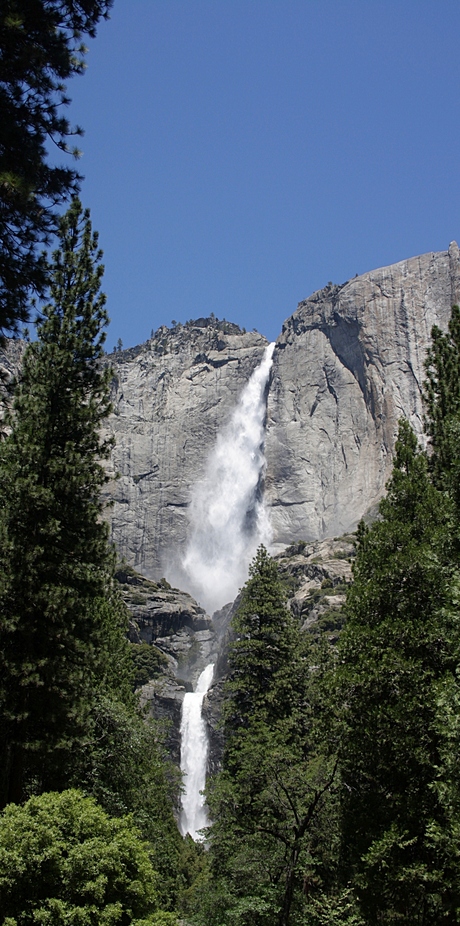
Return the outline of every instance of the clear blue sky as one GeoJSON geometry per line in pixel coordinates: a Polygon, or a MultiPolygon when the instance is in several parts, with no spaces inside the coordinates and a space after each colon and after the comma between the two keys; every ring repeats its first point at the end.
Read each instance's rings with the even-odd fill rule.
{"type": "Polygon", "coordinates": [[[97,38],[90,43],[87,75],[69,82],[70,118],[85,127],[80,168],[85,176],[81,200],[90,208],[105,256],[104,284],[111,321],[107,346],[110,350],[120,337],[125,347],[143,342],[157,326],[213,313],[274,339],[298,302],[331,280],[340,283],[355,275],[423,252],[441,250],[460,237],[460,70],[459,66],[460,6],[459,0],[115,0],[110,22],[100,24],[97,38]]]}

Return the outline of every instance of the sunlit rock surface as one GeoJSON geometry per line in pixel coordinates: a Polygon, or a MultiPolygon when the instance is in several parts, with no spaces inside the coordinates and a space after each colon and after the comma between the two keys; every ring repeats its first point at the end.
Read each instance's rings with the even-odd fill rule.
{"type": "MultiPolygon", "coordinates": [[[[423,365],[433,323],[446,329],[452,304],[460,300],[460,252],[454,241],[447,251],[430,253],[364,274],[340,286],[329,285],[300,304],[284,326],[274,352],[267,406],[265,499],[269,509],[275,552],[295,540],[313,540],[352,531],[361,517],[378,503],[389,477],[399,417],[406,416],[423,439],[421,393],[424,376],[423,365]]],[[[260,364],[267,342],[261,335],[209,318],[169,329],[163,326],[144,345],[110,355],[114,373],[112,392],[113,410],[106,429],[117,441],[108,469],[112,477],[106,497],[114,503],[107,513],[113,539],[121,556],[151,579],[174,575],[174,561],[183,556],[189,524],[188,513],[192,487],[202,478],[218,431],[229,422],[237,401],[255,368],[260,364]]],[[[19,363],[22,347],[13,341],[0,364],[10,374],[19,363]]]]}
{"type": "Polygon", "coordinates": [[[407,417],[421,439],[423,413],[421,395],[424,374],[423,364],[434,323],[446,329],[452,305],[460,300],[460,273],[459,250],[454,241],[448,251],[426,254],[359,276],[340,287],[329,285],[300,304],[293,316],[286,321],[275,351],[272,382],[268,400],[268,424],[266,440],[267,475],[266,489],[275,543],[284,544],[296,539],[312,539],[337,535],[354,528],[362,515],[381,498],[390,473],[399,417],[407,417]]]}
{"type": "Polygon", "coordinates": [[[193,484],[204,472],[207,455],[213,446],[218,429],[229,420],[239,395],[262,358],[267,342],[259,333],[243,333],[237,326],[226,323],[222,331],[210,318],[191,325],[159,329],[151,340],[137,348],[117,353],[109,357],[114,369],[112,394],[113,410],[107,428],[116,441],[111,462],[111,472],[121,474],[108,485],[108,495],[114,502],[108,513],[112,537],[120,554],[143,573],[155,578],[170,574],[174,558],[184,545],[188,526],[187,509],[193,484]]]}

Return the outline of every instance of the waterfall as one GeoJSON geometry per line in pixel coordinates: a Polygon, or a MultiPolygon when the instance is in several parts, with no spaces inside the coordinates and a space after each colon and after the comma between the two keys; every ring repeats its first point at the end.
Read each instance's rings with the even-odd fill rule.
{"type": "MultiPolygon", "coordinates": [[[[178,586],[187,588],[211,614],[218,608],[235,598],[239,588],[246,581],[248,566],[260,543],[270,543],[270,528],[261,490],[265,466],[264,443],[266,408],[266,392],[275,343],[266,348],[262,361],[252,375],[241,395],[228,425],[218,434],[215,446],[207,462],[204,478],[193,488],[190,507],[190,536],[177,580],[178,586]]],[[[180,827],[182,834],[190,833],[193,839],[200,839],[198,832],[208,824],[202,791],[205,787],[208,743],[206,727],[201,713],[203,698],[212,681],[213,665],[208,665],[199,678],[195,692],[185,694],[182,709],[181,734],[181,768],[184,778],[180,827]]]]}
{"type": "Polygon", "coordinates": [[[207,816],[202,792],[205,786],[208,746],[207,734],[202,712],[202,704],[205,694],[208,690],[212,681],[214,665],[210,663],[200,675],[194,692],[185,694],[182,707],[181,734],[181,769],[184,779],[184,791],[182,795],[182,809],[180,817],[180,827],[182,835],[190,834],[194,840],[201,838],[198,831],[207,825],[207,816]]]}
{"type": "Polygon", "coordinates": [[[270,526],[260,489],[265,466],[265,459],[263,451],[266,410],[266,390],[275,346],[273,342],[266,349],[262,361],[252,375],[241,395],[228,425],[218,434],[215,446],[208,460],[204,477],[193,489],[189,511],[190,519],[190,536],[182,563],[180,587],[186,587],[203,605],[210,614],[235,598],[240,587],[246,581],[248,566],[260,543],[270,544],[270,526]]]}

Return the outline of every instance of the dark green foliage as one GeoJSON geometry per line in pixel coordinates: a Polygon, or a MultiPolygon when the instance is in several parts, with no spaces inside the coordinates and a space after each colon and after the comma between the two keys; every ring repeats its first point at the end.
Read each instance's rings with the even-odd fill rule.
{"type": "Polygon", "coordinates": [[[4,926],[60,926],[160,926],[177,923],[174,917],[156,916],[158,876],[154,869],[148,846],[140,837],[130,818],[112,819],[92,799],[85,797],[75,790],[67,790],[60,794],[48,793],[32,798],[23,806],[9,805],[0,818],[0,899],[1,921],[4,926]]]}
{"type": "Polygon", "coordinates": [[[425,366],[427,375],[424,394],[426,413],[425,426],[431,442],[430,467],[435,484],[448,492],[455,504],[457,523],[460,515],[460,307],[454,305],[447,332],[443,333],[436,325],[432,331],[432,344],[428,352],[425,366]]]}
{"type": "Polygon", "coordinates": [[[143,838],[149,841],[151,856],[159,876],[158,895],[164,909],[174,909],[180,884],[181,839],[173,814],[180,786],[179,775],[163,748],[163,729],[139,709],[137,697],[133,694],[134,682],[132,647],[126,638],[127,616],[124,604],[112,592],[112,600],[102,602],[99,612],[101,634],[103,671],[97,680],[86,721],[84,734],[75,745],[72,755],[72,764],[67,770],[67,782],[95,798],[108,814],[117,817],[130,813],[143,838]]]}
{"type": "Polygon", "coordinates": [[[210,832],[210,871],[208,880],[202,876],[200,922],[216,924],[236,922],[249,925],[301,923],[306,901],[305,883],[313,890],[330,864],[337,841],[331,826],[334,798],[335,759],[333,755],[334,719],[325,704],[330,653],[315,647],[309,638],[301,636],[287,606],[275,563],[261,547],[250,570],[250,578],[243,591],[241,604],[232,626],[237,638],[231,646],[224,718],[225,747],[223,771],[209,787],[209,800],[213,825],[210,832]],[[331,735],[326,746],[326,730],[331,735]]]}
{"type": "MultiPolygon", "coordinates": [[[[202,842],[194,842],[190,835],[186,834],[182,842],[181,865],[182,884],[179,899],[179,908],[182,915],[186,917],[193,916],[194,912],[201,908],[201,898],[206,894],[210,878],[209,863],[209,854],[202,842]]],[[[199,913],[198,918],[201,922],[201,917],[199,913]]]]}
{"type": "Polygon", "coordinates": [[[455,676],[445,679],[439,690],[437,701],[437,731],[440,743],[440,763],[434,770],[434,789],[443,813],[442,820],[430,821],[427,830],[427,841],[435,861],[430,872],[430,879],[433,885],[437,885],[444,898],[445,922],[458,922],[460,890],[460,779],[458,767],[458,759],[460,747],[460,687],[457,668],[455,676]]]}
{"type": "Polygon", "coordinates": [[[106,478],[101,462],[111,446],[99,437],[99,428],[110,407],[108,397],[109,372],[101,367],[106,316],[104,296],[99,293],[102,271],[96,236],[92,234],[89,217],[76,200],[60,225],[60,248],[54,253],[50,304],[45,307],[38,329],[39,340],[28,345],[11,417],[9,437],[0,444],[1,503],[0,596],[0,750],[2,774],[0,803],[22,798],[26,787],[59,788],[72,750],[84,731],[96,679],[105,676],[107,658],[104,637],[107,622],[100,618],[111,587],[112,555],[107,542],[107,528],[100,518],[102,507],[100,492],[106,478]]]}
{"type": "Polygon", "coordinates": [[[108,388],[110,371],[102,366],[106,298],[99,293],[102,270],[96,236],[92,234],[89,216],[75,200],[60,226],[60,249],[54,254],[50,304],[44,308],[38,330],[39,340],[28,346],[10,420],[11,435],[0,445],[1,506],[0,527],[4,541],[0,553],[0,756],[3,779],[1,801],[22,800],[30,794],[74,785],[94,797],[109,815],[119,818],[130,812],[143,836],[151,842],[159,879],[158,892],[164,906],[172,907],[177,891],[180,839],[171,809],[178,786],[177,778],[169,773],[158,729],[141,715],[134,692],[134,668],[127,636],[127,612],[112,577],[115,563],[102,514],[101,489],[107,479],[101,464],[111,445],[100,437],[100,425],[109,411],[108,388]]]}
{"type": "Polygon", "coordinates": [[[249,723],[256,712],[262,712],[268,720],[283,716],[289,709],[289,700],[292,688],[287,670],[291,659],[296,629],[292,616],[286,606],[286,595],[275,563],[262,545],[249,569],[250,578],[243,589],[240,605],[232,623],[232,629],[236,639],[230,644],[229,663],[229,674],[225,711],[228,743],[234,731],[249,723]],[[282,684],[286,684],[286,690],[282,693],[282,684]]]}
{"type": "Polygon", "coordinates": [[[95,699],[87,724],[86,736],[77,745],[72,756],[72,766],[68,771],[68,782],[96,799],[106,812],[118,818],[130,812],[144,839],[148,839],[152,859],[159,874],[158,893],[161,904],[165,909],[174,909],[180,884],[179,870],[182,841],[173,816],[173,809],[179,789],[179,775],[168,758],[162,744],[162,736],[157,724],[140,713],[136,706],[123,703],[118,690],[112,693],[100,694],[95,699]]]}
{"type": "Polygon", "coordinates": [[[134,683],[135,688],[139,688],[147,682],[161,674],[167,664],[167,658],[156,646],[145,643],[139,644],[131,644],[130,651],[135,670],[134,683]]]}
{"type": "Polygon", "coordinates": [[[343,788],[343,851],[346,874],[356,880],[367,922],[437,923],[451,902],[446,896],[440,903],[434,876],[435,854],[426,837],[427,828],[445,825],[445,814],[435,787],[436,771],[442,761],[443,740],[439,734],[438,713],[439,686],[453,679],[459,656],[459,631],[449,545],[452,509],[449,499],[431,484],[426,456],[418,449],[416,439],[407,422],[401,422],[393,474],[380,507],[381,519],[370,528],[360,527],[354,577],[346,608],[348,623],[340,639],[341,697],[346,705],[340,759],[343,788]]]}
{"type": "Polygon", "coordinates": [[[56,208],[77,191],[80,177],[73,168],[51,165],[47,151],[49,140],[63,152],[69,152],[68,140],[82,130],[72,128],[61,110],[69,104],[63,82],[75,74],[83,74],[85,49],[81,39],[85,35],[94,36],[98,21],[107,15],[113,0],[1,0],[0,9],[0,328],[15,329],[18,321],[27,320],[30,290],[43,294],[48,277],[47,263],[36,247],[48,242],[57,225],[56,208]]]}
{"type": "Polygon", "coordinates": [[[326,610],[312,626],[309,631],[315,639],[320,639],[324,633],[328,638],[331,643],[336,643],[345,624],[346,619],[342,610],[330,608],[326,610]]]}

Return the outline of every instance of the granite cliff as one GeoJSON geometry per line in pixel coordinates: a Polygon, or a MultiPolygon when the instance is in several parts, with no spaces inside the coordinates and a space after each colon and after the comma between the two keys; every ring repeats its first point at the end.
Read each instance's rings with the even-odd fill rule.
{"type": "MultiPolygon", "coordinates": [[[[433,324],[446,328],[452,304],[460,300],[460,261],[458,245],[453,241],[447,251],[430,253],[366,273],[340,286],[331,284],[304,300],[284,325],[275,347],[267,400],[265,498],[269,510],[275,552],[294,541],[320,539],[352,531],[360,518],[378,503],[390,473],[398,419],[406,415],[423,441],[421,389],[424,377],[423,364],[433,324]]],[[[191,488],[202,475],[217,433],[229,420],[239,396],[261,360],[267,343],[265,337],[213,317],[157,330],[144,345],[111,354],[113,411],[106,428],[116,441],[109,469],[113,478],[107,488],[111,533],[119,553],[127,562],[152,579],[168,576],[186,541],[191,488]]],[[[8,377],[20,364],[23,346],[21,341],[11,341],[0,365],[8,377]]]]}
{"type": "Polygon", "coordinates": [[[329,285],[300,304],[294,314],[285,323],[275,351],[272,382],[268,400],[268,423],[266,439],[267,474],[266,487],[275,543],[285,544],[297,539],[313,539],[341,534],[354,528],[361,517],[380,500],[389,477],[399,417],[406,416],[423,441],[423,413],[421,395],[424,373],[423,364],[434,323],[446,329],[452,305],[460,300],[460,263],[458,246],[454,241],[446,252],[430,253],[364,274],[340,286],[329,285]]]}
{"type": "Polygon", "coordinates": [[[188,524],[187,511],[191,487],[203,472],[207,455],[221,426],[228,421],[240,393],[262,358],[267,342],[261,334],[243,332],[235,325],[209,318],[171,328],[161,327],[148,342],[134,349],[115,353],[109,358],[114,370],[112,390],[113,412],[108,422],[108,430],[116,438],[110,470],[121,475],[109,484],[107,493],[113,503],[108,513],[113,539],[120,554],[132,565],[151,578],[168,577],[168,566],[185,542],[188,524]]]}
{"type": "MultiPolygon", "coordinates": [[[[270,512],[275,550],[295,540],[313,540],[352,531],[361,517],[379,501],[390,473],[398,419],[405,414],[422,439],[422,403],[423,363],[433,324],[446,328],[452,304],[460,299],[460,252],[454,241],[447,251],[422,255],[357,277],[339,287],[329,284],[303,302],[286,322],[276,343],[267,407],[265,495],[270,512]]],[[[238,397],[261,358],[267,342],[262,336],[210,318],[158,330],[148,342],[134,349],[115,353],[110,359],[114,367],[113,396],[114,411],[107,426],[116,439],[111,468],[122,475],[108,486],[113,505],[109,512],[113,539],[127,561],[153,579],[165,575],[184,544],[188,525],[187,511],[191,487],[202,474],[218,430],[227,422],[238,397]]]]}

